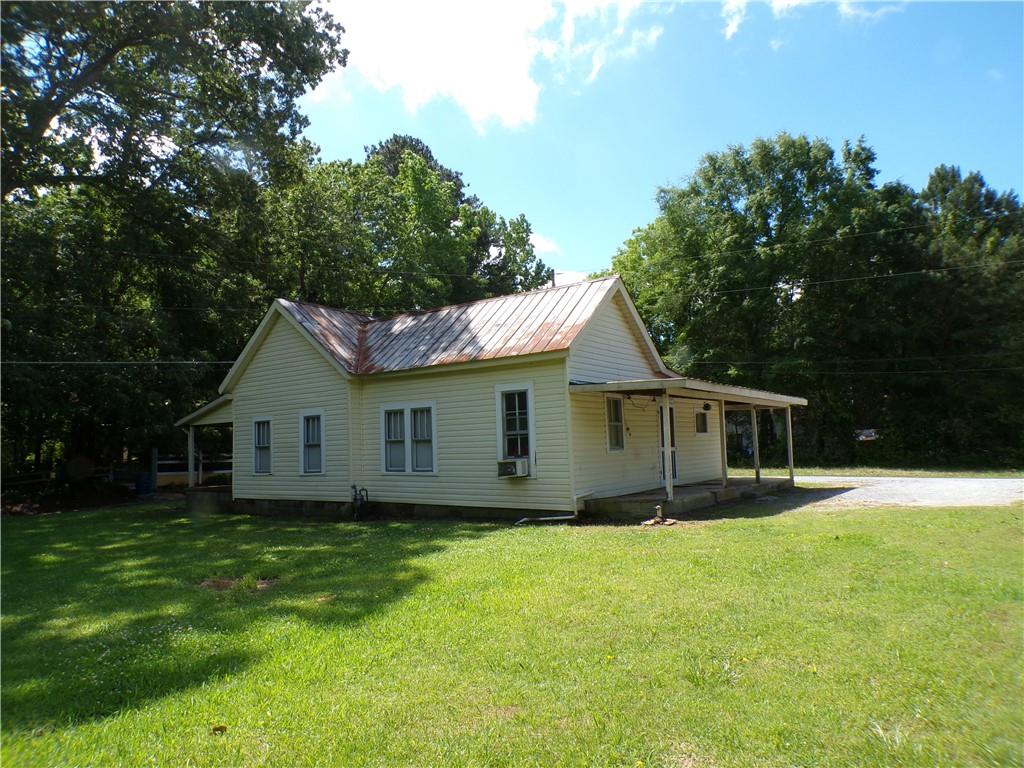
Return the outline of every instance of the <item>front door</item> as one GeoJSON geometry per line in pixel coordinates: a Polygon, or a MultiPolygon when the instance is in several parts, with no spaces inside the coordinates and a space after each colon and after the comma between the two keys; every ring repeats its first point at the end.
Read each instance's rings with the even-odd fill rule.
{"type": "MultiPolygon", "coordinates": [[[[669,411],[670,433],[671,466],[672,466],[673,481],[678,480],[678,474],[676,444],[676,431],[674,407],[670,407],[669,411]]],[[[659,420],[660,444],[660,449],[664,451],[665,440],[663,415],[664,407],[660,406],[658,414],[659,420]]],[[[664,481],[664,464],[662,456],[664,454],[659,454],[660,477],[664,481]]]]}

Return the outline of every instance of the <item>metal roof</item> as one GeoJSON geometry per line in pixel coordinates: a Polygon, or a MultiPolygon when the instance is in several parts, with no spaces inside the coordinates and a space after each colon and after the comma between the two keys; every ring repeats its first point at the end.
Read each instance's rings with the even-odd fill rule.
{"type": "Polygon", "coordinates": [[[399,371],[441,365],[512,357],[567,349],[605,298],[618,287],[618,278],[610,277],[417,312],[404,313],[388,319],[377,319],[343,310],[279,299],[278,303],[349,373],[364,374],[399,371]]]}

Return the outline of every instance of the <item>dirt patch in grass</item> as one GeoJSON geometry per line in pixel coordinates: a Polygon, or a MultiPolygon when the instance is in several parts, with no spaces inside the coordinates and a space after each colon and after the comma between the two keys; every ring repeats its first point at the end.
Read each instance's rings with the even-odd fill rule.
{"type": "Polygon", "coordinates": [[[678,768],[712,768],[713,764],[699,757],[689,744],[678,744],[672,751],[670,755],[670,764],[678,768]]]}
{"type": "Polygon", "coordinates": [[[252,591],[263,591],[271,587],[277,581],[274,579],[259,579],[218,577],[205,579],[199,583],[200,587],[207,589],[211,591],[220,592],[236,589],[248,589],[252,591]]]}

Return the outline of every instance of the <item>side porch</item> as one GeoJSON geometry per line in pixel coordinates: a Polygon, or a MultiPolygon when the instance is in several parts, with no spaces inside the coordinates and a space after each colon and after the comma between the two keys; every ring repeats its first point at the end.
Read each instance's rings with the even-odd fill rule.
{"type": "Polygon", "coordinates": [[[655,379],[596,382],[570,382],[569,388],[574,407],[574,449],[587,460],[576,464],[575,491],[581,513],[598,517],[653,517],[658,504],[665,516],[679,516],[688,512],[743,497],[753,497],[793,486],[792,407],[806,405],[804,398],[683,377],[666,377],[655,379]],[[784,478],[761,477],[758,419],[771,414],[780,419],[784,429],[788,472],[784,478]],[[726,414],[750,427],[752,445],[743,453],[753,459],[754,477],[729,478],[726,414]],[[595,482],[593,467],[597,468],[609,482],[595,482]],[[603,410],[604,424],[596,420],[603,410]]]}

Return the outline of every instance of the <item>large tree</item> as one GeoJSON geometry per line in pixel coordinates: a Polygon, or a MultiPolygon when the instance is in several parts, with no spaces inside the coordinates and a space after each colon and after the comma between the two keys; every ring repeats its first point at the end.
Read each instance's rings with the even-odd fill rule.
{"type": "Polygon", "coordinates": [[[973,461],[1008,463],[1023,460],[1021,443],[1009,436],[1024,429],[1021,414],[1003,405],[1024,382],[1018,368],[1023,363],[1019,317],[1024,316],[1021,281],[1021,209],[1015,195],[988,190],[980,176],[940,167],[920,194],[902,184],[876,185],[875,153],[862,141],[844,145],[838,154],[824,141],[785,134],[705,156],[687,184],[660,190],[660,217],[627,240],[612,265],[629,284],[656,340],[673,366],[692,375],[808,395],[812,405],[800,414],[800,439],[811,458],[824,461],[881,460],[930,462],[973,461]],[[866,455],[854,439],[856,429],[881,427],[883,438],[866,455]]]}
{"type": "Polygon", "coordinates": [[[336,66],[344,65],[348,52],[339,46],[342,29],[325,11],[303,2],[7,2],[2,5],[2,75],[4,83],[4,116],[2,128],[3,194],[75,183],[137,184],[175,174],[182,156],[217,165],[240,160],[267,170],[307,123],[295,100],[336,66]]]}

